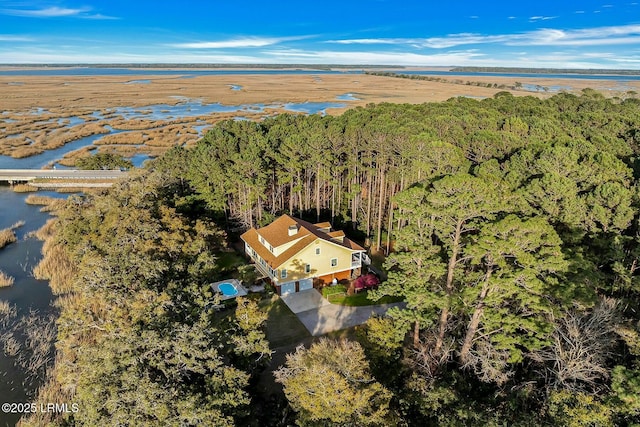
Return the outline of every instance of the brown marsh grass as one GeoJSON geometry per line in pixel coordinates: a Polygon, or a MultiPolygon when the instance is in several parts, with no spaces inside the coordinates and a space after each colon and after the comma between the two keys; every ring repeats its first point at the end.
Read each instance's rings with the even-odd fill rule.
{"type": "Polygon", "coordinates": [[[60,187],[53,189],[58,193],[86,193],[90,187],[60,187]]]}
{"type": "Polygon", "coordinates": [[[0,287],[8,287],[13,285],[15,280],[14,278],[8,275],[4,272],[0,270],[0,287]]]}
{"type": "Polygon", "coordinates": [[[14,192],[19,193],[35,192],[38,191],[37,187],[32,186],[27,184],[16,184],[11,187],[14,192]]]}
{"type": "Polygon", "coordinates": [[[49,280],[49,284],[54,294],[59,295],[72,291],[73,278],[77,275],[77,269],[75,265],[71,260],[64,246],[59,243],[54,243],[52,238],[48,238],[45,242],[42,249],[43,257],[39,263],[33,270],[33,276],[39,280],[49,280]]]}
{"type": "Polygon", "coordinates": [[[76,161],[81,158],[89,157],[95,152],[96,148],[95,146],[87,146],[89,147],[84,147],[80,149],[72,151],[72,152],[65,154],[63,158],[56,162],[62,165],[69,167],[73,167],[76,165],[76,161]]]}
{"type": "Polygon", "coordinates": [[[15,305],[11,305],[8,301],[0,300],[0,331],[8,331],[0,334],[0,341],[4,341],[9,335],[8,330],[9,330],[13,320],[17,315],[17,310],[15,305]]]}
{"type": "MultiPolygon", "coordinates": [[[[234,75],[232,83],[243,86],[242,91],[230,91],[230,76],[199,76],[192,79],[175,79],[160,75],[148,77],[154,82],[140,91],[140,86],[125,84],[132,76],[102,76],[98,78],[87,76],[23,76],[24,86],[7,85],[14,77],[0,75],[0,85],[3,89],[3,107],[7,118],[17,121],[2,124],[0,131],[8,137],[0,139],[0,154],[21,158],[40,153],[85,136],[108,132],[106,125],[133,132],[109,137],[98,144],[113,145],[146,144],[165,151],[170,147],[181,144],[193,145],[199,138],[194,126],[206,123],[211,124],[240,115],[253,119],[276,113],[277,108],[254,114],[250,110],[171,120],[126,119],[112,108],[126,106],[143,111],[153,104],[176,104],[182,101],[171,97],[177,95],[192,99],[201,99],[204,103],[219,102],[225,105],[237,105],[309,102],[336,102],[336,96],[346,93],[356,93],[359,100],[344,102],[344,107],[327,110],[328,114],[339,114],[348,109],[379,102],[412,103],[436,102],[459,96],[491,97],[504,89],[468,85],[453,81],[414,80],[372,75],[323,75],[320,80],[308,75],[287,76],[284,80],[281,75],[248,75],[234,75]],[[80,117],[86,121],[80,125],[69,126],[71,117],[80,117]],[[38,105],[47,110],[34,115],[33,105],[38,105]],[[101,119],[92,116],[95,111],[101,114],[101,119]]],[[[570,87],[576,93],[588,86],[601,91],[607,97],[622,96],[617,82],[604,80],[554,79],[540,77],[530,79],[529,83],[547,87],[556,85],[570,87]]],[[[485,84],[513,86],[517,77],[473,77],[485,84]]],[[[514,96],[531,96],[545,99],[553,94],[512,89],[514,96]]],[[[627,82],[628,90],[640,91],[640,82],[627,82]]]]}
{"type": "Polygon", "coordinates": [[[0,230],[0,249],[12,243],[16,242],[17,239],[14,231],[10,228],[5,228],[7,229],[0,230]]]}
{"type": "Polygon", "coordinates": [[[25,200],[26,204],[36,205],[40,205],[47,206],[59,200],[59,199],[47,196],[29,195],[25,200]]]}
{"type": "Polygon", "coordinates": [[[33,205],[42,205],[41,212],[50,212],[55,215],[56,212],[63,208],[66,203],[66,200],[53,197],[34,195],[36,194],[31,194],[25,199],[25,203],[33,205]]]}
{"type": "Polygon", "coordinates": [[[69,142],[92,135],[108,133],[109,131],[105,126],[105,122],[91,123],[86,123],[70,127],[64,127],[56,122],[43,127],[34,123],[33,127],[26,127],[22,130],[14,129],[15,135],[9,138],[4,138],[0,140],[0,154],[7,155],[17,158],[22,158],[41,153],[46,150],[58,148],[69,142]]]}
{"type": "MultiPolygon", "coordinates": [[[[170,97],[178,95],[207,102],[220,102],[226,105],[238,105],[258,103],[321,101],[335,101],[337,95],[356,92],[361,101],[350,101],[344,109],[379,102],[417,103],[443,101],[452,97],[466,95],[491,97],[502,89],[461,85],[449,82],[404,79],[370,75],[323,75],[319,81],[310,75],[292,75],[283,80],[282,75],[246,75],[228,76],[200,76],[190,79],[177,79],[164,76],[148,76],[153,82],[141,91],[139,86],[125,84],[132,76],[24,76],[20,78],[25,84],[21,86],[6,85],[16,77],[0,75],[0,85],[3,89],[3,108],[10,112],[17,110],[31,110],[33,105],[38,105],[52,112],[97,110],[125,106],[143,109],[152,104],[177,104],[180,100],[170,97]],[[227,86],[231,83],[243,86],[242,91],[231,91],[227,86]]],[[[604,80],[554,79],[541,77],[532,79],[529,83],[550,87],[556,85],[569,86],[578,91],[588,86],[603,90],[606,96],[617,96],[620,91],[616,89],[617,82],[604,80]]],[[[473,79],[512,86],[518,78],[493,76],[473,79]]],[[[524,91],[513,91],[514,95],[544,97],[548,95],[524,91]]],[[[640,82],[629,82],[629,88],[639,92],[640,82]]]]}
{"type": "Polygon", "coordinates": [[[144,144],[146,140],[145,133],[136,131],[126,132],[127,133],[112,134],[104,136],[94,142],[95,145],[133,145],[144,144]]]}
{"type": "Polygon", "coordinates": [[[44,241],[53,237],[55,232],[56,226],[57,228],[58,219],[54,218],[49,218],[46,222],[42,227],[35,231],[34,236],[38,239],[44,241]]]}
{"type": "Polygon", "coordinates": [[[15,229],[19,228],[26,223],[22,220],[15,223],[10,227],[0,230],[0,249],[1,249],[8,245],[17,241],[15,233],[15,229]]]}
{"type": "Polygon", "coordinates": [[[44,241],[42,249],[43,258],[33,270],[32,273],[35,278],[39,280],[49,280],[49,284],[54,294],[59,295],[69,293],[72,289],[72,283],[73,279],[77,273],[77,269],[71,260],[63,244],[55,243],[55,232],[58,225],[58,219],[52,218],[47,221],[43,226],[34,233],[36,238],[44,241]]]}

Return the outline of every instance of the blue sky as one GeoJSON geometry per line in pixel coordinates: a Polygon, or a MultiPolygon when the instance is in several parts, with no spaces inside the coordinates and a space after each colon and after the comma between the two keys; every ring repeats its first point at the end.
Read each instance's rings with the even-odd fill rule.
{"type": "Polygon", "coordinates": [[[640,69],[640,0],[560,1],[539,0],[534,2],[506,1],[481,2],[477,1],[380,0],[356,1],[343,0],[305,1],[154,0],[0,0],[0,63],[280,63],[303,64],[371,64],[425,66],[449,66],[460,65],[583,68],[609,68],[640,69]]]}

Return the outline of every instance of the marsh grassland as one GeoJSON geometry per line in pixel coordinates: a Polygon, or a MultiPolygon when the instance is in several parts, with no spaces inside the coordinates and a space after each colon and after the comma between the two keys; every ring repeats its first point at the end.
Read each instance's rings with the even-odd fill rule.
{"type": "Polygon", "coordinates": [[[20,227],[24,225],[25,221],[18,221],[10,227],[0,230],[0,249],[1,249],[8,245],[17,241],[15,230],[20,227]]]}
{"type": "Polygon", "coordinates": [[[12,286],[14,283],[14,278],[8,275],[2,271],[0,271],[0,287],[5,287],[12,286]]]}
{"type": "MultiPolygon", "coordinates": [[[[145,83],[138,83],[134,76],[0,76],[4,112],[0,116],[0,155],[23,158],[61,147],[70,142],[93,136],[84,147],[62,154],[60,164],[73,167],[78,158],[85,157],[97,151],[115,153],[127,157],[138,155],[159,156],[173,146],[192,146],[207,128],[222,120],[237,118],[255,120],[286,111],[285,105],[291,103],[342,103],[344,107],[329,106],[325,114],[339,114],[350,108],[381,102],[410,103],[442,101],[459,95],[481,99],[493,96],[502,90],[496,87],[483,87],[478,85],[515,86],[517,78],[503,77],[469,77],[476,85],[464,85],[465,77],[439,78],[435,81],[404,79],[378,75],[340,74],[262,75],[258,74],[206,75],[185,79],[178,75],[145,75],[145,83]],[[189,101],[197,104],[193,110],[187,106],[185,116],[177,117],[171,113],[173,106],[189,101]],[[197,106],[219,104],[220,111],[199,113],[197,106]],[[339,99],[346,94],[353,94],[347,102],[339,99]],[[229,107],[238,107],[238,111],[224,111],[229,107]]],[[[623,88],[618,81],[569,79],[552,79],[538,77],[527,80],[527,87],[562,87],[577,92],[589,86],[602,91],[607,96],[620,96],[629,90],[640,91],[640,82],[628,81],[623,88]]],[[[535,92],[522,89],[510,91],[517,96],[549,97],[553,93],[535,92]]]]}

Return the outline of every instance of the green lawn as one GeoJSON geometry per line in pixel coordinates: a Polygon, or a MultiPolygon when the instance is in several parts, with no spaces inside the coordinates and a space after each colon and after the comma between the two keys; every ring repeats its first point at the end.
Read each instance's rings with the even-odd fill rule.
{"type": "Polygon", "coordinates": [[[399,297],[385,296],[376,301],[368,300],[368,291],[362,291],[351,296],[346,295],[346,286],[342,285],[335,285],[337,286],[326,287],[322,289],[323,296],[328,299],[329,302],[340,305],[349,306],[363,306],[385,304],[403,301],[403,299],[399,297]]]}

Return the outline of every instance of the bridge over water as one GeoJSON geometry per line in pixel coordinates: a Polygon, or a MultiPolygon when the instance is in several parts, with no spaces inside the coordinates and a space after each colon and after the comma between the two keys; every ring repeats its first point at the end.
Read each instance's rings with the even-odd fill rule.
{"type": "Polygon", "coordinates": [[[37,179],[52,179],[75,180],[89,180],[116,179],[126,176],[127,172],[119,170],[90,170],[60,169],[42,170],[36,169],[0,169],[0,182],[7,182],[11,183],[31,181],[37,179]]]}

